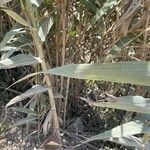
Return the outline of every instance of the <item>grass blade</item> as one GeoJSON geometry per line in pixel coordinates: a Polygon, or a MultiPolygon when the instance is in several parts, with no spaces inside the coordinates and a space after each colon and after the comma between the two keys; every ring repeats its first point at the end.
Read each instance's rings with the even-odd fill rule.
{"type": "Polygon", "coordinates": [[[150,127],[145,124],[139,120],[134,120],[136,121],[132,121],[118,126],[110,130],[103,133],[101,133],[88,139],[87,140],[86,142],[94,141],[95,140],[99,140],[106,139],[111,137],[115,138],[126,137],[130,135],[134,135],[142,133],[149,133],[150,131],[150,127]]]}
{"type": "Polygon", "coordinates": [[[109,141],[119,144],[130,147],[139,148],[143,148],[144,144],[143,146],[142,140],[134,136],[128,136],[126,137],[114,138],[110,138],[107,140],[106,138],[106,141],[109,141]]]}
{"type": "Polygon", "coordinates": [[[41,24],[41,26],[40,26],[38,34],[42,42],[44,42],[46,38],[46,37],[50,30],[53,24],[53,18],[49,17],[50,18],[45,18],[41,24]]]}
{"type": "Polygon", "coordinates": [[[4,11],[11,17],[19,23],[30,28],[31,26],[27,23],[29,22],[27,22],[20,16],[15,12],[7,7],[1,6],[0,9],[4,11]]]}
{"type": "Polygon", "coordinates": [[[72,64],[59,67],[45,71],[45,73],[50,74],[64,76],[74,78],[82,79],[97,80],[101,80],[114,82],[125,83],[137,84],[141,85],[150,86],[150,62],[139,62],[134,61],[130,62],[123,62],[104,64],[97,63],[93,64],[72,64]]]}
{"type": "Polygon", "coordinates": [[[124,96],[122,97],[121,97],[114,99],[109,98],[109,101],[107,102],[96,102],[87,100],[84,98],[80,98],[83,100],[87,102],[92,106],[101,107],[105,107],[112,108],[116,109],[129,111],[141,113],[150,114],[150,98],[144,98],[140,96],[124,96]]]}
{"type": "Polygon", "coordinates": [[[15,97],[10,101],[7,103],[6,108],[12,105],[21,101],[34,95],[37,94],[44,92],[45,92],[49,89],[48,88],[47,86],[35,85],[30,89],[28,90],[24,93],[20,95],[15,97]]]}
{"type": "Polygon", "coordinates": [[[0,69],[8,69],[17,67],[22,66],[33,65],[38,63],[42,61],[38,58],[34,57],[30,55],[24,54],[18,54],[18,55],[8,58],[4,59],[0,61],[0,69]]]}

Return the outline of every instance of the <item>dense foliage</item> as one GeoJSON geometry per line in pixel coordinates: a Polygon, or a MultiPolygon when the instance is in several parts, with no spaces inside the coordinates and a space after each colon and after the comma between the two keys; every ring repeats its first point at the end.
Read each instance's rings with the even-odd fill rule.
{"type": "Polygon", "coordinates": [[[46,144],[50,141],[56,142],[56,149],[69,148],[73,147],[76,149],[91,149],[111,147],[117,147],[118,144],[128,147],[141,148],[145,148],[149,146],[149,142],[150,128],[149,124],[150,114],[150,95],[149,91],[150,81],[150,61],[149,38],[150,0],[133,0],[129,1],[123,0],[73,0],[69,1],[65,0],[4,0],[0,2],[1,25],[0,40],[0,52],[1,56],[0,65],[0,74],[2,77],[0,80],[0,89],[14,93],[3,97],[7,98],[6,111],[13,110],[25,115],[13,125],[18,126],[26,125],[30,135],[29,139],[37,136],[40,141],[45,147],[49,149],[55,145],[51,144],[46,144]],[[69,131],[70,126],[76,125],[75,131],[69,131]],[[106,141],[101,143],[92,142],[97,140],[106,141]],[[74,142],[72,142],[68,139],[69,135],[74,142]],[[109,142],[118,143],[112,146],[109,142]],[[15,96],[11,100],[7,100],[12,96],[15,96]],[[72,132],[76,138],[70,136],[72,132]],[[3,80],[3,74],[7,76],[3,80]],[[23,83],[27,85],[22,87],[23,83]]]}

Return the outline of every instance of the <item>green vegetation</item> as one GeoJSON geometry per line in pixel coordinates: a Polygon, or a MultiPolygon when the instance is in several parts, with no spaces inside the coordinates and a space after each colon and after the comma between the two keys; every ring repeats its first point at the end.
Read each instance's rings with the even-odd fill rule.
{"type": "MultiPolygon", "coordinates": [[[[10,78],[9,85],[0,79],[0,87],[18,95],[11,99],[6,105],[6,114],[10,109],[21,114],[21,119],[14,123],[14,126],[25,126],[31,135],[35,131],[34,140],[39,139],[41,143],[48,149],[52,148],[53,144],[46,144],[50,141],[56,142],[56,149],[62,149],[71,146],[77,149],[84,149],[82,145],[93,146],[103,148],[111,146],[110,142],[116,143],[128,148],[144,148],[149,144],[150,128],[149,120],[150,118],[150,95],[149,91],[150,81],[150,75],[149,22],[150,2],[147,0],[143,1],[137,0],[130,1],[118,0],[73,0],[69,1],[65,0],[4,0],[0,2],[1,19],[0,46],[0,52],[1,56],[0,65],[0,70],[11,70],[16,69],[21,71],[22,77],[13,79],[13,83],[10,78]],[[82,129],[81,135],[85,133],[91,134],[85,138],[81,138],[75,141],[73,145],[64,142],[62,134],[66,133],[71,124],[69,120],[77,118],[78,114],[83,120],[85,129],[89,122],[91,122],[95,115],[105,122],[102,130],[98,126],[101,126],[100,121],[95,131],[90,131],[91,126],[88,130],[82,129]],[[22,91],[16,92],[15,88],[19,84],[26,83],[26,81],[31,84],[22,91]],[[97,140],[106,141],[103,146],[97,142],[92,142],[97,140]],[[22,71],[22,68],[30,71],[22,71]],[[84,113],[86,119],[82,118],[84,113]],[[76,112],[81,110],[81,113],[76,112]]],[[[3,129],[3,125],[0,126],[0,133],[3,129]]],[[[95,125],[99,120],[94,120],[95,125]]],[[[8,76],[16,73],[11,72],[8,76]]],[[[116,144],[111,147],[115,148],[116,144]]]]}

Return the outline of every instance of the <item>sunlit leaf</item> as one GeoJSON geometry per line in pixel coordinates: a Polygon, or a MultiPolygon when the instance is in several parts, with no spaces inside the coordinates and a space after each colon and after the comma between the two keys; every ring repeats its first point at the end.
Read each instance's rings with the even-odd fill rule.
{"type": "Polygon", "coordinates": [[[17,67],[22,66],[33,65],[41,62],[41,59],[39,58],[34,57],[30,55],[24,54],[18,54],[18,55],[10,57],[11,58],[7,58],[0,61],[0,69],[8,69],[17,67]]]}
{"type": "Polygon", "coordinates": [[[130,147],[139,148],[143,148],[144,146],[144,144],[143,144],[141,139],[134,136],[129,136],[125,137],[113,138],[104,139],[107,141],[109,141],[119,144],[130,147]]]}
{"type": "Polygon", "coordinates": [[[150,62],[139,62],[133,61],[131,62],[123,62],[104,64],[99,63],[91,64],[72,64],[59,67],[45,71],[45,73],[63,76],[74,78],[82,79],[99,80],[109,81],[114,82],[127,83],[138,84],[143,85],[150,86],[150,62]]]}
{"type": "Polygon", "coordinates": [[[9,58],[15,51],[16,50],[10,50],[12,51],[7,51],[9,52],[5,53],[1,56],[1,60],[9,58]]]}
{"type": "Polygon", "coordinates": [[[30,89],[25,92],[26,93],[20,94],[20,95],[15,97],[7,103],[6,108],[10,106],[23,100],[30,97],[40,93],[46,92],[48,89],[48,87],[47,86],[35,85],[30,89]]]}
{"type": "Polygon", "coordinates": [[[49,31],[51,28],[53,24],[53,18],[49,17],[50,18],[45,18],[42,22],[40,27],[39,30],[38,34],[42,42],[43,41],[44,42],[48,33],[49,33],[49,31]]]}
{"type": "Polygon", "coordinates": [[[34,45],[32,43],[28,43],[22,44],[23,43],[18,43],[18,41],[16,42],[11,44],[7,44],[4,46],[2,48],[0,43],[0,51],[6,52],[9,51],[17,51],[21,50],[28,51],[32,49],[32,45],[34,45]]]}
{"type": "Polygon", "coordinates": [[[96,102],[88,100],[84,99],[86,98],[80,98],[83,100],[89,103],[90,105],[98,107],[105,107],[117,109],[123,110],[136,112],[141,113],[150,114],[150,98],[144,98],[140,96],[122,96],[124,97],[114,98],[108,98],[108,102],[96,102]]]}
{"type": "Polygon", "coordinates": [[[43,0],[31,0],[31,3],[38,7],[39,7],[43,0]]]}
{"type": "Polygon", "coordinates": [[[101,133],[86,140],[88,141],[85,142],[88,142],[96,140],[101,140],[113,137],[114,138],[126,137],[130,135],[134,135],[142,133],[150,133],[150,127],[148,126],[144,123],[139,120],[134,120],[136,121],[132,121],[118,126],[110,130],[103,133],[101,133]]]}
{"type": "Polygon", "coordinates": [[[17,49],[19,47],[11,46],[3,46],[2,48],[0,43],[0,51],[11,51],[12,50],[13,51],[17,49]]]}
{"type": "MultiPolygon", "coordinates": [[[[5,45],[10,43],[13,38],[18,34],[22,34],[26,32],[24,28],[20,25],[19,24],[15,24],[9,32],[7,32],[0,44],[0,51],[7,51],[11,49],[7,49],[9,48],[11,47],[6,48],[5,50],[5,45]]],[[[13,48],[14,47],[11,48],[12,50],[13,48]]]]}
{"type": "Polygon", "coordinates": [[[31,27],[26,20],[25,20],[19,15],[15,12],[9,8],[7,7],[1,6],[0,9],[1,10],[5,11],[7,14],[19,23],[25,26],[30,27],[31,27]]]}

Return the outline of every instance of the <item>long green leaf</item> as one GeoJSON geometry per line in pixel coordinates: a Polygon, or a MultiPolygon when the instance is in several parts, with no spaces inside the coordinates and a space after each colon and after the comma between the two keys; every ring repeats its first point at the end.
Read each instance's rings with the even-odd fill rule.
{"type": "Polygon", "coordinates": [[[3,50],[5,47],[5,45],[10,43],[17,34],[21,34],[26,32],[24,28],[19,24],[16,23],[9,32],[7,32],[0,44],[0,50],[2,51],[6,51],[9,49],[3,50]]]}
{"type": "Polygon", "coordinates": [[[25,26],[30,27],[31,27],[29,23],[28,25],[28,22],[25,20],[15,12],[9,8],[7,7],[1,6],[0,9],[1,10],[5,11],[7,14],[19,23],[25,26]]]}
{"type": "Polygon", "coordinates": [[[127,137],[127,136],[139,134],[144,133],[150,133],[150,127],[145,124],[139,120],[134,120],[136,121],[132,121],[118,126],[110,130],[103,133],[101,133],[86,140],[88,141],[85,142],[88,142],[96,140],[100,140],[110,138],[112,137],[113,138],[127,137]]]}
{"type": "Polygon", "coordinates": [[[138,62],[135,61],[131,62],[122,62],[116,63],[102,64],[98,63],[92,64],[73,64],[67,65],[60,67],[52,69],[45,71],[45,73],[63,76],[74,78],[83,79],[97,80],[101,80],[115,82],[125,83],[138,84],[143,85],[150,86],[150,62],[138,62]]]}
{"type": "Polygon", "coordinates": [[[24,66],[36,64],[41,62],[40,58],[37,58],[30,55],[24,54],[18,54],[18,55],[8,58],[4,59],[0,61],[0,69],[8,69],[18,67],[20,66],[24,66]]]}
{"type": "Polygon", "coordinates": [[[87,100],[84,98],[80,98],[83,100],[89,103],[90,105],[98,107],[105,107],[117,109],[122,110],[131,111],[141,113],[150,114],[150,98],[144,98],[140,96],[125,96],[121,97],[115,99],[111,99],[110,97],[109,102],[96,102],[87,100]]]}

